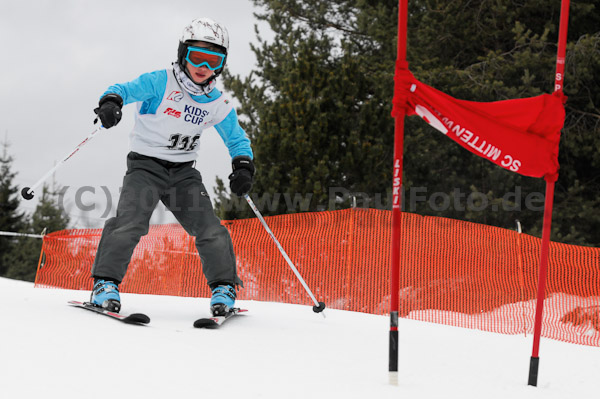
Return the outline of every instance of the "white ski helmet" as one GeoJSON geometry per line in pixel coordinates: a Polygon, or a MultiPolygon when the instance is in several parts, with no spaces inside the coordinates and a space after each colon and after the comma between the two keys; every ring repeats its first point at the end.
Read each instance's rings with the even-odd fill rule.
{"type": "Polygon", "coordinates": [[[184,28],[182,35],[179,42],[177,61],[183,71],[187,74],[186,65],[186,59],[189,43],[195,41],[202,41],[215,45],[215,50],[225,54],[225,59],[222,67],[214,71],[214,76],[204,84],[208,84],[215,78],[221,74],[226,63],[229,44],[229,37],[228,32],[225,26],[208,18],[199,18],[194,20],[184,28]]]}
{"type": "Polygon", "coordinates": [[[228,32],[225,26],[208,18],[199,18],[192,21],[189,25],[184,28],[180,41],[181,43],[185,43],[189,41],[202,41],[214,44],[225,49],[227,53],[229,46],[229,37],[228,32]]]}

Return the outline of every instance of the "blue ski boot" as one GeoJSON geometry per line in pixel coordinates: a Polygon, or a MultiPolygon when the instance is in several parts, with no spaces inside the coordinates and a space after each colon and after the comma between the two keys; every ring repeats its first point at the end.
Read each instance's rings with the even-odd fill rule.
{"type": "Polygon", "coordinates": [[[223,316],[231,310],[234,306],[235,301],[236,297],[236,292],[234,287],[230,285],[219,285],[212,289],[212,296],[210,304],[210,309],[214,317],[215,316],[223,316]]]}
{"type": "Polygon", "coordinates": [[[112,312],[119,313],[121,306],[118,286],[113,282],[99,279],[95,281],[94,287],[92,292],[90,301],[93,305],[104,308],[112,312]]]}

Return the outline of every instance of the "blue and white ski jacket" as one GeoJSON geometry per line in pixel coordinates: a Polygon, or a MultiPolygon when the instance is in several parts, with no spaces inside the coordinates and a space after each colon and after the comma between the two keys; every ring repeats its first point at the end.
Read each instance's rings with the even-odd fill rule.
{"type": "Polygon", "coordinates": [[[230,98],[215,88],[207,95],[193,96],[181,87],[175,78],[172,67],[144,74],[130,82],[111,85],[104,94],[115,93],[123,98],[124,104],[137,103],[135,125],[130,135],[130,151],[172,162],[188,162],[196,159],[201,135],[204,130],[214,126],[226,145],[232,159],[238,156],[253,157],[249,139],[239,124],[237,114],[231,103],[230,98]]]}

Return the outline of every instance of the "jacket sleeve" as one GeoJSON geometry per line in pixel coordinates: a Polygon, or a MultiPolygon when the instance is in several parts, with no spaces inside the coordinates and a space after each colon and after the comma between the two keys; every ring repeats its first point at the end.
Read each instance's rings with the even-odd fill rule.
{"type": "Polygon", "coordinates": [[[166,89],[167,81],[167,70],[161,70],[143,74],[130,82],[113,84],[103,93],[101,97],[110,93],[115,93],[122,97],[124,105],[136,102],[143,102],[140,113],[148,114],[155,113],[163,98],[166,89]]]}
{"type": "Polygon", "coordinates": [[[215,125],[217,131],[223,140],[229,151],[229,153],[232,159],[238,156],[247,156],[253,159],[253,153],[250,145],[250,141],[246,133],[242,128],[239,123],[236,111],[232,109],[223,121],[215,125]]]}

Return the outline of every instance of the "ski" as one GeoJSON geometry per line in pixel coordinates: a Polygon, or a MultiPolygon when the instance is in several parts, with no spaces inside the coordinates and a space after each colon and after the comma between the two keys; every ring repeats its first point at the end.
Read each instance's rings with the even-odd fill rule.
{"type": "Polygon", "coordinates": [[[232,317],[237,315],[240,313],[246,312],[249,310],[237,308],[233,308],[227,313],[223,316],[216,316],[205,318],[201,318],[196,320],[193,324],[195,328],[207,328],[212,329],[220,327],[224,322],[232,317]]]}
{"type": "Polygon", "coordinates": [[[121,314],[109,311],[109,310],[93,305],[88,302],[81,302],[72,300],[67,303],[73,306],[89,310],[109,317],[122,322],[129,324],[144,325],[150,323],[150,318],[146,315],[141,313],[125,314],[121,314]]]}

